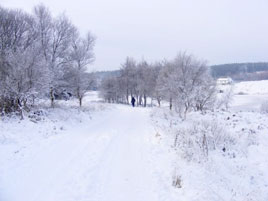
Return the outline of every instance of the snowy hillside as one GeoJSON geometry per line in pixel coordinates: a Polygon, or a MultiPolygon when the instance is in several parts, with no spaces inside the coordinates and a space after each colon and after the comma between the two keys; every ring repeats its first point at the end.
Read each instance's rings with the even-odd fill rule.
{"type": "Polygon", "coordinates": [[[31,112],[24,115],[26,119],[22,120],[17,117],[4,117],[0,122],[0,200],[7,201],[143,201],[175,201],[179,200],[194,201],[242,201],[249,200],[268,201],[268,148],[268,121],[267,114],[260,113],[260,99],[267,100],[267,94],[258,94],[253,91],[262,87],[262,91],[268,91],[264,86],[264,82],[247,82],[235,84],[235,90],[248,92],[246,95],[234,95],[229,111],[219,110],[202,114],[195,112],[190,113],[185,121],[181,120],[176,112],[169,112],[167,106],[162,107],[146,108],[141,107],[135,108],[125,105],[103,103],[96,92],[87,92],[82,109],[77,108],[77,100],[65,101],[58,101],[55,109],[49,108],[49,102],[42,102],[31,112]]]}
{"type": "MultiPolygon", "coordinates": [[[[173,188],[167,180],[167,187],[159,178],[158,164],[163,162],[158,157],[167,157],[166,150],[160,150],[155,139],[156,132],[150,122],[150,109],[142,108],[132,108],[128,106],[104,104],[98,101],[97,93],[88,93],[85,99],[85,105],[82,110],[71,105],[77,105],[75,101],[68,102],[62,101],[56,109],[44,109],[35,116],[30,115],[23,120],[16,118],[5,118],[0,123],[0,200],[11,201],[92,201],[159,200],[160,196],[169,201],[171,196],[167,190],[173,188]]],[[[165,165],[166,169],[160,169],[163,173],[169,166],[165,165]]]]}
{"type": "Polygon", "coordinates": [[[237,111],[253,111],[260,112],[261,105],[266,102],[268,101],[268,80],[264,80],[262,81],[255,81],[239,82],[232,85],[220,85],[216,87],[218,87],[218,91],[220,90],[225,91],[232,90],[233,97],[230,103],[232,110],[237,111]]]}
{"type": "Polygon", "coordinates": [[[221,111],[209,112],[204,115],[196,113],[191,113],[188,117],[186,121],[181,121],[176,113],[168,111],[162,108],[154,110],[153,115],[154,122],[157,127],[162,139],[163,144],[168,144],[171,152],[175,155],[173,162],[173,181],[178,188],[177,195],[180,200],[204,200],[215,201],[222,200],[227,201],[231,200],[240,201],[249,200],[264,201],[268,200],[268,175],[266,170],[268,169],[267,149],[268,143],[268,114],[262,114],[260,108],[263,101],[268,101],[268,97],[266,93],[268,89],[267,81],[261,81],[257,82],[242,82],[234,85],[235,90],[247,93],[243,95],[234,94],[229,111],[221,111]]]}
{"type": "Polygon", "coordinates": [[[268,80],[263,80],[261,81],[254,81],[240,82],[235,84],[234,92],[237,93],[241,93],[253,95],[260,94],[262,95],[267,94],[268,96],[268,80]]]}
{"type": "Polygon", "coordinates": [[[178,200],[197,201],[197,200],[208,201],[215,201],[222,200],[226,201],[233,200],[238,201],[251,200],[264,201],[268,200],[268,176],[267,172],[268,164],[267,154],[268,138],[268,122],[267,115],[249,112],[226,112],[218,111],[218,114],[209,113],[205,115],[195,114],[191,114],[185,122],[179,121],[175,113],[168,113],[164,110],[156,109],[153,116],[155,123],[158,127],[158,133],[160,134],[162,143],[169,145],[170,152],[174,154],[172,166],[174,170],[170,173],[173,177],[172,182],[176,182],[178,200]]]}
{"type": "Polygon", "coordinates": [[[233,110],[240,111],[253,111],[260,112],[261,105],[264,103],[268,102],[268,80],[265,80],[261,81],[252,81],[236,83],[234,86],[234,93],[235,95],[231,104],[233,108],[233,110]]]}
{"type": "Polygon", "coordinates": [[[210,68],[207,63],[228,60],[241,61],[245,59],[264,60],[267,46],[262,39],[267,38],[267,31],[259,28],[267,27],[267,19],[263,15],[268,13],[263,0],[261,4],[251,1],[243,2],[227,1],[195,1],[194,8],[191,1],[117,1],[99,1],[45,1],[33,5],[35,1],[4,0],[4,5],[0,7],[0,201],[268,201],[268,81],[245,82],[235,83],[230,79],[222,76],[232,75],[232,80],[257,80],[268,79],[267,63],[242,63],[218,65],[210,68]],[[92,72],[111,68],[119,68],[114,71],[92,72]],[[201,56],[187,51],[204,52],[201,56]],[[206,52],[200,42],[206,41],[206,52]],[[250,10],[258,10],[259,16],[250,10]],[[75,16],[78,26],[72,21],[75,16]],[[242,47],[240,41],[247,42],[242,47]],[[233,54],[242,50],[243,54],[233,54]],[[186,50],[176,49],[182,47],[186,50]]]}

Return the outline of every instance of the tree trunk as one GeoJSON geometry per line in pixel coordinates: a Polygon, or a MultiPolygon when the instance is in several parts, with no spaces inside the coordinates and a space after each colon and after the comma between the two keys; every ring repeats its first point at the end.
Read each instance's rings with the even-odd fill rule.
{"type": "Polygon", "coordinates": [[[79,97],[79,106],[82,107],[82,97],[79,97]]]}
{"type": "Polygon", "coordinates": [[[16,103],[17,107],[16,105],[18,111],[19,111],[21,118],[22,121],[24,119],[22,106],[21,103],[20,99],[18,98],[17,97],[16,103]]]}
{"type": "Polygon", "coordinates": [[[157,100],[159,107],[161,106],[161,102],[160,98],[157,98],[157,100]]]}
{"type": "Polygon", "coordinates": [[[144,96],[144,107],[146,107],[147,103],[147,98],[145,94],[144,96]]]}
{"type": "Polygon", "coordinates": [[[171,111],[172,109],[172,98],[170,98],[169,107],[171,111]]]}
{"type": "Polygon", "coordinates": [[[33,94],[32,99],[32,106],[36,105],[35,104],[35,96],[33,94]]]}
{"type": "Polygon", "coordinates": [[[186,118],[188,111],[190,108],[191,107],[187,104],[185,105],[184,114],[184,120],[186,120],[186,118]]]}
{"type": "Polygon", "coordinates": [[[129,93],[127,89],[126,98],[126,103],[129,104],[129,93]]]}
{"type": "Polygon", "coordinates": [[[54,91],[52,87],[50,89],[50,97],[51,103],[51,107],[54,107],[54,91]]]}

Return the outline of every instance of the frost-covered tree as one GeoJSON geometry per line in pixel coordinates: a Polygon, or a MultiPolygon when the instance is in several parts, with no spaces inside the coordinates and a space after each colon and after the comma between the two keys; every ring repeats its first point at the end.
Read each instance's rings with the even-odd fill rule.
{"type": "Polygon", "coordinates": [[[87,64],[91,63],[93,58],[93,50],[94,38],[89,33],[86,38],[81,38],[75,27],[65,15],[61,15],[55,18],[52,17],[48,9],[44,5],[35,6],[33,15],[28,14],[19,10],[13,10],[5,9],[0,7],[0,98],[0,108],[1,112],[22,111],[23,108],[27,108],[27,104],[37,96],[42,97],[50,95],[51,104],[53,107],[56,91],[62,88],[76,89],[76,94],[81,104],[85,91],[92,81],[92,76],[85,72],[87,64]],[[65,79],[68,74],[72,74],[71,79],[65,79]]]}
{"type": "Polygon", "coordinates": [[[150,76],[150,91],[149,96],[151,97],[152,101],[155,100],[157,101],[159,107],[161,106],[161,102],[163,98],[158,88],[158,79],[160,71],[163,68],[162,63],[163,62],[155,62],[155,63],[151,65],[150,76]]]}
{"type": "Polygon", "coordinates": [[[136,62],[133,58],[127,57],[125,62],[122,65],[122,67],[120,71],[120,79],[122,84],[122,88],[119,89],[122,90],[123,90],[125,94],[126,102],[129,103],[129,96],[134,96],[136,92],[137,83],[136,82],[136,62]]]}
{"type": "Polygon", "coordinates": [[[215,84],[212,80],[210,76],[206,62],[197,59],[193,56],[185,53],[181,53],[172,61],[166,62],[165,66],[160,73],[158,79],[158,89],[163,95],[170,103],[170,109],[172,109],[173,103],[177,112],[185,119],[188,112],[193,109],[199,110],[203,110],[208,104],[214,102],[215,95],[215,84]]]}
{"type": "Polygon", "coordinates": [[[119,76],[107,79],[103,82],[102,93],[107,95],[107,97],[114,97],[113,100],[118,100],[118,97],[126,96],[125,97],[127,103],[130,96],[135,97],[138,105],[147,105],[147,97],[156,98],[160,106],[161,100],[165,100],[169,102],[169,108],[171,109],[175,108],[184,119],[190,110],[204,110],[212,107],[215,101],[215,81],[211,78],[209,70],[205,62],[185,53],[179,53],[176,58],[171,61],[165,61],[158,63],[150,64],[144,60],[137,62],[131,58],[127,58],[120,71],[120,75],[119,76]]]}
{"type": "Polygon", "coordinates": [[[137,103],[141,104],[142,99],[144,107],[146,107],[147,103],[147,98],[149,97],[153,97],[157,79],[158,73],[157,69],[152,65],[150,65],[145,61],[141,61],[137,66],[137,88],[139,100],[139,102],[137,103]]]}
{"type": "Polygon", "coordinates": [[[176,84],[175,82],[176,82],[175,71],[174,65],[171,65],[171,63],[166,61],[164,61],[163,66],[160,71],[157,80],[156,88],[155,90],[157,94],[159,106],[160,104],[160,100],[164,99],[168,101],[170,110],[172,110],[174,98],[175,98],[176,92],[175,88],[176,84]]]}
{"type": "Polygon", "coordinates": [[[89,32],[86,37],[87,38],[83,38],[79,37],[78,33],[74,31],[73,35],[71,47],[68,59],[67,71],[65,77],[67,77],[68,86],[77,98],[78,98],[80,107],[82,106],[82,100],[84,96],[84,95],[93,81],[93,78],[86,73],[87,71],[88,64],[92,63],[94,59],[93,48],[95,40],[95,39],[89,32]]]}
{"type": "Polygon", "coordinates": [[[1,110],[5,112],[16,110],[21,110],[22,107],[26,107],[27,102],[29,98],[35,96],[37,93],[42,91],[46,86],[43,81],[46,76],[46,69],[41,67],[44,63],[40,53],[40,50],[38,44],[38,38],[34,28],[34,21],[31,16],[21,11],[0,9],[0,23],[1,57],[0,74],[1,80],[0,82],[1,110]]]}
{"type": "Polygon", "coordinates": [[[216,102],[217,97],[215,96],[217,95],[216,92],[217,92],[216,87],[215,80],[210,76],[211,75],[207,73],[203,75],[204,77],[204,79],[202,83],[196,88],[195,93],[195,104],[194,109],[198,111],[203,111],[207,109],[213,109],[214,106],[216,102]]]}
{"type": "MultiPolygon", "coordinates": [[[[214,87],[212,82],[208,82],[209,77],[208,72],[208,68],[206,62],[197,59],[191,55],[187,55],[186,53],[181,53],[176,57],[174,61],[175,72],[176,82],[175,89],[176,97],[175,101],[176,107],[181,114],[182,112],[185,119],[187,112],[194,108],[198,105],[196,102],[197,100],[202,99],[202,95],[205,91],[202,92],[202,87],[210,87],[213,89],[214,87]],[[207,82],[208,84],[210,86],[207,86],[207,82]]],[[[202,108],[197,108],[200,109],[202,108]]]]}
{"type": "Polygon", "coordinates": [[[118,103],[120,98],[120,91],[118,90],[119,86],[119,81],[118,77],[109,77],[102,80],[100,91],[100,93],[101,97],[105,100],[110,103],[118,103]]]}
{"type": "Polygon", "coordinates": [[[54,19],[52,18],[50,12],[44,5],[40,5],[34,8],[36,22],[37,32],[40,38],[40,45],[50,73],[48,79],[50,89],[49,93],[52,107],[54,104],[56,90],[60,88],[65,85],[64,80],[64,76],[65,68],[67,65],[68,59],[68,54],[70,50],[73,33],[76,31],[74,25],[70,21],[65,15],[61,15],[54,19]]]}

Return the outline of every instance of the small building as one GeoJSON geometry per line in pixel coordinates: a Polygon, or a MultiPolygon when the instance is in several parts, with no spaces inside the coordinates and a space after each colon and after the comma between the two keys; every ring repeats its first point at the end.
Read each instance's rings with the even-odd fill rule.
{"type": "Polygon", "coordinates": [[[233,83],[233,80],[229,77],[225,77],[227,78],[218,78],[217,81],[217,85],[229,85],[233,83]]]}

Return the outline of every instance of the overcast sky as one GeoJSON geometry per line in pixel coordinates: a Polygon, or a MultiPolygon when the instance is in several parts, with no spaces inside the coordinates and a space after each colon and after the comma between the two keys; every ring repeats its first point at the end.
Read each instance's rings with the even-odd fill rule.
{"type": "Polygon", "coordinates": [[[268,61],[268,0],[48,0],[44,1],[36,0],[1,0],[0,5],[9,8],[20,8],[26,11],[31,12],[34,5],[36,5],[41,2],[48,6],[54,16],[64,12],[83,33],[89,30],[97,37],[95,49],[96,61],[92,64],[91,68],[95,70],[109,70],[118,69],[128,55],[137,59],[146,59],[150,61],[173,58],[180,51],[186,51],[206,60],[211,64],[217,64],[239,62],[245,62],[268,61]]]}

